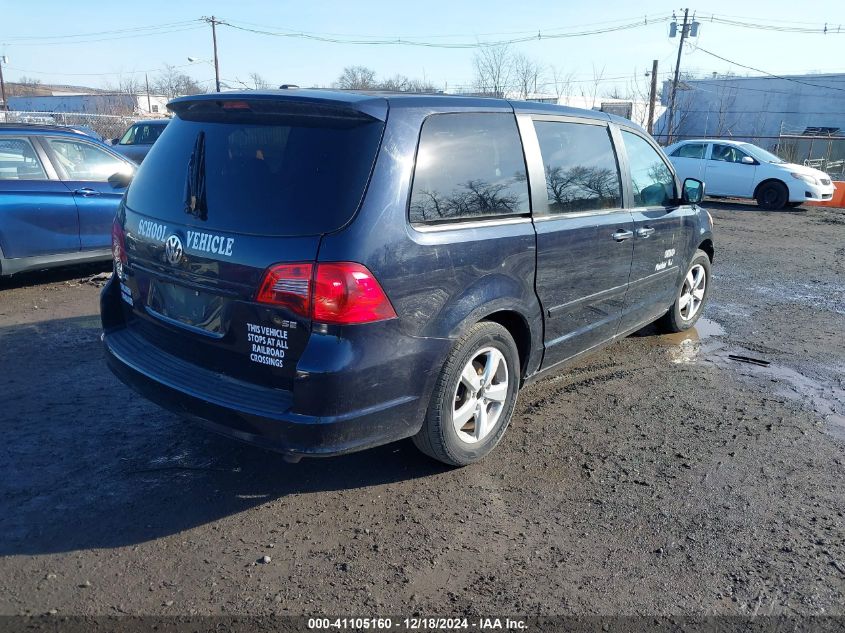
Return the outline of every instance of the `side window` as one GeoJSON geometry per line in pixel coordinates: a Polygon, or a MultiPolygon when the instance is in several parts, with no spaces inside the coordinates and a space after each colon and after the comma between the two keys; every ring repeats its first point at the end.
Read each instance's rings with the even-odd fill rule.
{"type": "Polygon", "coordinates": [[[113,174],[126,171],[126,164],[103,150],[88,143],[70,139],[50,138],[48,142],[57,163],[69,180],[90,181],[105,181],[113,174]]]}
{"type": "Polygon", "coordinates": [[[31,142],[27,139],[21,138],[0,138],[0,180],[47,180],[47,176],[31,142]]]}
{"type": "Polygon", "coordinates": [[[674,177],[658,152],[643,138],[623,129],[622,134],[626,148],[631,177],[631,183],[635,205],[644,207],[655,206],[668,206],[676,197],[674,177]]]}
{"type": "Polygon", "coordinates": [[[119,141],[119,145],[133,145],[137,143],[136,137],[138,133],[140,126],[136,125],[131,125],[124,134],[119,141]]]}
{"type": "Polygon", "coordinates": [[[409,212],[411,223],[431,223],[525,214],[530,211],[525,164],[515,119],[512,114],[444,114],[430,116],[423,124],[418,149],[409,212]]]}
{"type": "Polygon", "coordinates": [[[671,155],[675,157],[684,158],[703,159],[705,155],[706,144],[700,143],[688,143],[676,149],[671,155]]]}
{"type": "Polygon", "coordinates": [[[727,145],[714,144],[711,156],[711,160],[721,161],[735,163],[740,163],[742,159],[746,154],[735,147],[727,145]]]}
{"type": "Polygon", "coordinates": [[[545,171],[547,192],[550,212],[554,214],[621,207],[621,184],[617,162],[607,127],[595,125],[564,122],[535,121],[534,125],[537,133],[545,171]]]}

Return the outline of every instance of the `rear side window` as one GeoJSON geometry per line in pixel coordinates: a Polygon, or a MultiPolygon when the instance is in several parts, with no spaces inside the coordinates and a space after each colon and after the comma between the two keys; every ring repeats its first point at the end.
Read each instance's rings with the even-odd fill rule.
{"type": "Polygon", "coordinates": [[[515,119],[512,114],[485,113],[433,115],[423,123],[417,156],[409,213],[411,223],[436,223],[525,214],[530,212],[525,162],[515,119]]]}
{"type": "Polygon", "coordinates": [[[534,121],[544,165],[549,207],[551,214],[614,208],[621,208],[621,184],[617,162],[607,127],[595,125],[564,122],[534,121]]]}
{"type": "Polygon", "coordinates": [[[88,143],[71,139],[59,138],[49,138],[48,143],[57,164],[64,173],[67,180],[78,181],[90,181],[105,182],[111,176],[119,172],[126,172],[128,165],[107,152],[88,143]]]}
{"type": "Polygon", "coordinates": [[[363,116],[302,116],[276,114],[264,125],[260,114],[251,115],[248,121],[222,115],[213,121],[173,119],[150,151],[137,173],[127,195],[127,208],[169,222],[198,224],[213,229],[247,234],[289,236],[314,235],[336,230],[349,221],[356,211],[364,193],[380,142],[383,122],[363,116]],[[204,208],[200,219],[187,214],[191,195],[203,198],[204,208]]]}
{"type": "Polygon", "coordinates": [[[0,140],[0,180],[46,180],[47,176],[30,141],[23,138],[6,138],[0,140]]]}
{"type": "Polygon", "coordinates": [[[130,127],[121,139],[120,142],[121,145],[136,145],[153,144],[162,133],[166,126],[159,124],[137,124],[130,127]]]}
{"type": "Polygon", "coordinates": [[[631,178],[631,182],[635,205],[644,207],[655,206],[668,206],[676,198],[674,177],[659,153],[643,138],[630,132],[623,130],[622,134],[626,147],[631,178]]]}
{"type": "Polygon", "coordinates": [[[688,143],[677,148],[672,154],[673,157],[685,158],[702,159],[705,157],[706,144],[694,143],[688,143]]]}

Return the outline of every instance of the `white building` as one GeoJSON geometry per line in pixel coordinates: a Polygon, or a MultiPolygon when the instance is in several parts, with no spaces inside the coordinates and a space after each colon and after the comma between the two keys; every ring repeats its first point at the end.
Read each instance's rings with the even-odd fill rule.
{"type": "Polygon", "coordinates": [[[168,98],[164,96],[144,93],[133,95],[122,93],[99,92],[95,93],[76,93],[56,90],[51,95],[13,96],[8,98],[9,109],[18,111],[55,113],[66,112],[96,114],[123,114],[136,116],[165,114],[168,98]]]}

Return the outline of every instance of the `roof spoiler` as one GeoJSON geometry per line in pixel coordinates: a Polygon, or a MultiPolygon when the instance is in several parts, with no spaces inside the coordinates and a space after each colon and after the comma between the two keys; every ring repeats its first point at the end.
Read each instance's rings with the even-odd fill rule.
{"type": "Polygon", "coordinates": [[[342,100],[302,94],[295,90],[276,93],[233,93],[190,96],[176,99],[167,104],[167,108],[182,119],[216,119],[224,115],[237,113],[245,117],[290,116],[311,117],[358,118],[374,119],[382,122],[386,120],[389,106],[386,99],[379,97],[369,97],[358,99],[342,100]]]}

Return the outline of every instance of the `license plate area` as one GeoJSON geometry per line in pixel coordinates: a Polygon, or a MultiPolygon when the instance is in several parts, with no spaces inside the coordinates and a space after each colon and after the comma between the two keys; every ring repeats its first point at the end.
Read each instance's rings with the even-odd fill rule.
{"type": "Polygon", "coordinates": [[[150,284],[147,296],[146,309],[152,316],[169,323],[189,329],[213,338],[222,338],[226,331],[224,319],[226,303],[226,299],[221,296],[193,288],[159,280],[153,280],[150,284]]]}

